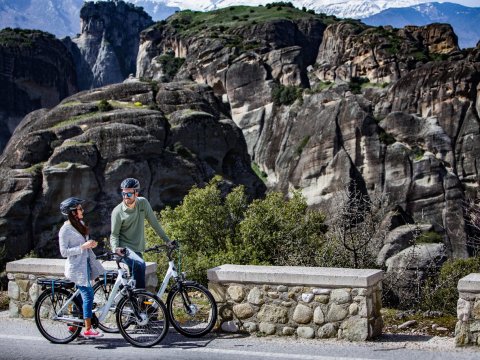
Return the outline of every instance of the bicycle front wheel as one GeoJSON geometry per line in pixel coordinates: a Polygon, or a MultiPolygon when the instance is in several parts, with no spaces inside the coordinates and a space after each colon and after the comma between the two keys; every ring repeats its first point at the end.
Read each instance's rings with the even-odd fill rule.
{"type": "MultiPolygon", "coordinates": [[[[106,283],[105,280],[100,280],[95,283],[93,287],[94,295],[94,310],[103,307],[107,302],[112,290],[115,283],[115,279],[107,278],[106,283]]],[[[118,333],[119,331],[117,325],[115,314],[116,305],[117,304],[113,303],[106,317],[102,322],[98,321],[98,327],[102,330],[107,333],[118,333]]]]}
{"type": "Polygon", "coordinates": [[[77,299],[73,299],[61,313],[60,310],[73,294],[65,289],[55,289],[54,291],[46,290],[40,295],[35,304],[35,320],[37,327],[42,335],[48,340],[54,343],[63,344],[69,343],[77,337],[80,333],[82,328],[75,320],[81,319],[83,316],[80,304],[77,299]]]}
{"type": "Polygon", "coordinates": [[[166,308],[162,301],[156,295],[143,290],[136,290],[132,293],[131,298],[125,296],[118,304],[116,317],[117,321],[117,325],[123,337],[131,344],[138,347],[150,347],[156,345],[164,338],[167,333],[169,324],[166,308]],[[139,320],[135,315],[135,311],[141,316],[139,320]]]}
{"type": "Polygon", "coordinates": [[[199,337],[203,336],[211,331],[215,324],[217,319],[217,307],[214,299],[211,293],[206,288],[199,284],[195,283],[181,284],[181,286],[173,290],[169,295],[167,300],[170,319],[175,329],[180,333],[188,337],[199,337]]]}

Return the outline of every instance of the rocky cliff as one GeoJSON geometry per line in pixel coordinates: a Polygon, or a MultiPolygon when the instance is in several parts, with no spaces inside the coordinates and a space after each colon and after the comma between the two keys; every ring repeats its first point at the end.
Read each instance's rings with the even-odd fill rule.
{"type": "Polygon", "coordinates": [[[121,201],[119,185],[123,178],[133,176],[140,178],[142,183],[141,193],[148,198],[155,209],[161,209],[167,204],[177,204],[193,185],[205,183],[216,174],[221,174],[229,184],[244,184],[251,197],[261,196],[266,188],[252,171],[246,145],[240,129],[223,113],[221,104],[208,86],[190,82],[170,83],[158,87],[142,82],[128,82],[76,94],[50,110],[43,109],[30,113],[17,128],[0,160],[0,218],[0,245],[6,246],[8,259],[12,259],[34,249],[41,257],[58,255],[57,232],[63,221],[57,207],[65,197],[76,196],[87,199],[88,219],[96,233],[91,235],[99,238],[109,235],[111,209],[121,201]]]}
{"type": "Polygon", "coordinates": [[[151,17],[140,8],[122,1],[104,2],[85,2],[80,12],[81,26],[81,32],[79,36],[72,39],[67,37],[64,42],[69,49],[75,61],[79,82],[79,86],[81,90],[93,88],[120,82],[127,78],[129,74],[134,74],[136,70],[136,61],[139,43],[139,32],[153,24],[151,17]]]}
{"type": "Polygon", "coordinates": [[[478,196],[479,119],[478,114],[479,71],[478,50],[460,52],[457,39],[450,25],[441,24],[397,29],[389,27],[369,27],[357,21],[339,21],[323,16],[307,14],[297,17],[299,10],[282,8],[286,12],[274,18],[265,17],[264,8],[237,7],[209,13],[210,18],[191,12],[181,12],[143,32],[137,64],[137,75],[154,77],[164,70],[154,62],[167,51],[186,59],[176,76],[208,84],[229,104],[233,120],[243,131],[251,157],[266,174],[269,188],[287,192],[294,188],[301,189],[311,206],[322,208],[329,206],[333,195],[352,180],[368,193],[381,190],[387,193],[392,207],[401,208],[418,223],[425,223],[441,235],[447,255],[457,257],[467,257],[467,235],[462,205],[466,198],[478,196]]]}
{"type": "Polygon", "coordinates": [[[77,84],[75,70],[72,58],[67,52],[62,43],[50,34],[34,30],[7,29],[0,30],[0,153],[4,148],[7,142],[17,125],[28,112],[44,107],[53,107],[66,97],[77,91],[77,84]]]}
{"type": "MultiPolygon", "coordinates": [[[[379,264],[394,268],[412,254],[434,254],[435,263],[445,261],[445,255],[462,258],[468,256],[468,227],[465,225],[463,204],[466,199],[478,198],[480,48],[459,51],[456,36],[448,25],[436,24],[401,29],[368,27],[358,21],[341,21],[287,7],[233,7],[207,13],[184,11],[142,32],[137,60],[137,77],[153,79],[152,83],[131,82],[75,95],[52,110],[41,110],[30,114],[21,123],[0,161],[0,214],[5,220],[0,224],[0,236],[9,241],[9,251],[16,255],[35,247],[40,253],[54,251],[56,245],[51,244],[60,221],[56,208],[59,199],[73,193],[93,199],[93,226],[107,231],[105,217],[118,200],[116,190],[121,177],[140,173],[147,175],[146,194],[158,209],[165,203],[177,203],[192,184],[201,183],[217,172],[226,175],[233,183],[245,183],[251,195],[262,194],[263,186],[250,170],[250,157],[266,175],[266,187],[287,192],[300,188],[312,208],[331,209],[337,192],[354,183],[364,194],[383,192],[389,196],[389,205],[402,219],[390,224],[379,264]],[[421,231],[434,231],[441,242],[411,251],[412,236],[405,227],[415,221],[421,231]],[[112,99],[113,110],[100,112],[99,99],[112,99]],[[151,110],[133,103],[150,104],[151,110]],[[11,250],[11,244],[18,244],[18,250],[11,250]]],[[[423,258],[417,264],[431,263],[423,258]]]]}

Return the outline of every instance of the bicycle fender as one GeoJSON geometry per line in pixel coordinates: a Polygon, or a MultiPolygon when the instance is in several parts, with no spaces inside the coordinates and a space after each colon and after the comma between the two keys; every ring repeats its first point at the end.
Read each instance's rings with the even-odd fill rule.
{"type": "Polygon", "coordinates": [[[175,291],[180,289],[182,285],[183,286],[187,286],[192,285],[201,286],[198,282],[189,280],[186,280],[181,283],[177,283],[173,286],[172,287],[168,294],[167,299],[167,304],[175,291]]]}

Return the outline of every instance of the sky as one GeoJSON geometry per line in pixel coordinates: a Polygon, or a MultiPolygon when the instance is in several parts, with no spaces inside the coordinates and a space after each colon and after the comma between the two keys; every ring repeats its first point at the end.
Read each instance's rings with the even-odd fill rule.
{"type": "MultiPolygon", "coordinates": [[[[437,1],[440,2],[449,2],[456,3],[467,6],[474,7],[480,7],[480,0],[451,0],[449,1],[437,1]]],[[[434,2],[433,0],[432,2],[434,2]]]]}

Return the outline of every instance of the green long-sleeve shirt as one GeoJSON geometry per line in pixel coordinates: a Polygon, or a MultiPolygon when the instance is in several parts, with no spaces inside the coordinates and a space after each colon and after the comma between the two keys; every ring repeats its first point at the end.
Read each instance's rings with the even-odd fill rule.
{"type": "Polygon", "coordinates": [[[110,243],[113,252],[118,247],[127,247],[136,252],[142,252],[145,250],[144,221],[146,219],[155,231],[165,242],[169,242],[170,240],[162,228],[157,219],[148,200],[142,197],[138,197],[134,208],[128,208],[123,202],[116,206],[112,212],[111,221],[111,228],[110,243]]]}

